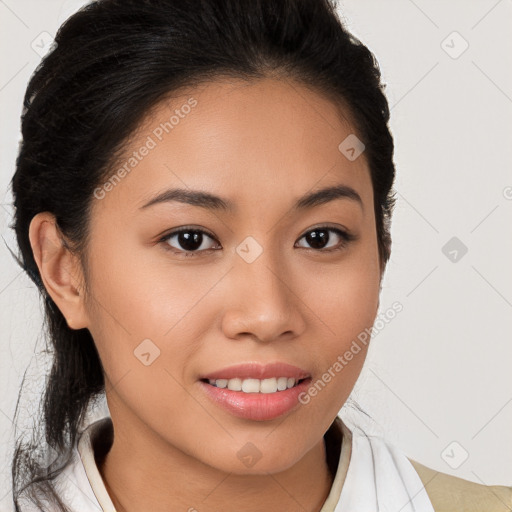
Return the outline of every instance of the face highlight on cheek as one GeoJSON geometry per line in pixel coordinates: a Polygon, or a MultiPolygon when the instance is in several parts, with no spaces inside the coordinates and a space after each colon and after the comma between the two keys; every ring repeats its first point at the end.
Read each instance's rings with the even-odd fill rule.
{"type": "MultiPolygon", "coordinates": [[[[93,206],[91,254],[91,330],[105,370],[108,403],[118,436],[138,439],[132,448],[137,453],[157,447],[164,453],[189,457],[232,474],[262,474],[289,468],[315,447],[348,397],[360,373],[368,347],[365,343],[340,370],[340,358],[374,321],[378,305],[380,274],[370,174],[363,155],[350,161],[337,146],[354,131],[340,120],[328,100],[305,89],[299,94],[284,83],[267,80],[240,87],[220,82],[193,92],[198,104],[170,135],[162,140],[125,180],[93,206]],[[248,443],[258,448],[262,458],[254,468],[243,466],[237,453],[248,443]],[[299,199],[330,187],[330,192],[298,210],[299,199]],[[164,192],[167,198],[143,206],[164,192]],[[313,113],[320,110],[329,124],[313,113]]],[[[142,141],[167,110],[164,104],[140,130],[142,141]]]]}

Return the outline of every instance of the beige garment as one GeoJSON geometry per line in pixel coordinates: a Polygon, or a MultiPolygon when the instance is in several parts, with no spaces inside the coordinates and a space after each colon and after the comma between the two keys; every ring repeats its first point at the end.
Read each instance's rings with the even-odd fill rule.
{"type": "Polygon", "coordinates": [[[435,512],[512,512],[512,486],[484,485],[476,483],[431,469],[410,458],[409,459],[421,479],[434,508],[435,512]]]}

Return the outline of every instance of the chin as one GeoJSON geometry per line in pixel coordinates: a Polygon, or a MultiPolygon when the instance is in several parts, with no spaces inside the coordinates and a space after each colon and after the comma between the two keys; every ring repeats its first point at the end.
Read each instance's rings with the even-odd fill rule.
{"type": "Polygon", "coordinates": [[[223,450],[219,455],[211,466],[223,472],[239,475],[260,475],[264,476],[270,474],[279,473],[288,469],[298,462],[302,456],[296,452],[296,446],[286,448],[282,446],[278,449],[267,444],[266,447],[262,447],[249,441],[241,444],[239,449],[233,451],[233,446],[230,447],[231,456],[223,450]]]}

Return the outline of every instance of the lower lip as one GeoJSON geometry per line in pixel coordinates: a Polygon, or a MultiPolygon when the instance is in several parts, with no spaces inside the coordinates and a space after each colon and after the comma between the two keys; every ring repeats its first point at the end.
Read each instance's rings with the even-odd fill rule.
{"type": "Polygon", "coordinates": [[[299,395],[307,390],[312,378],[308,378],[292,388],[272,393],[245,393],[241,391],[233,391],[226,388],[219,388],[202,381],[199,382],[209,398],[213,400],[218,405],[237,417],[258,421],[262,421],[274,419],[289,412],[297,406],[299,402],[298,399],[299,395]]]}

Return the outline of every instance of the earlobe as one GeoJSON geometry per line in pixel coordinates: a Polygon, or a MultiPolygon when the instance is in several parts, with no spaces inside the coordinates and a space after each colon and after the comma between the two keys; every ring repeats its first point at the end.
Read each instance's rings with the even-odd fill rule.
{"type": "Polygon", "coordinates": [[[32,219],[29,229],[29,237],[35,259],[45,288],[67,321],[68,325],[71,329],[80,329],[88,326],[88,321],[84,305],[84,294],[80,292],[80,286],[82,273],[78,260],[68,247],[57,225],[54,215],[48,212],[40,212],[32,219]]]}

